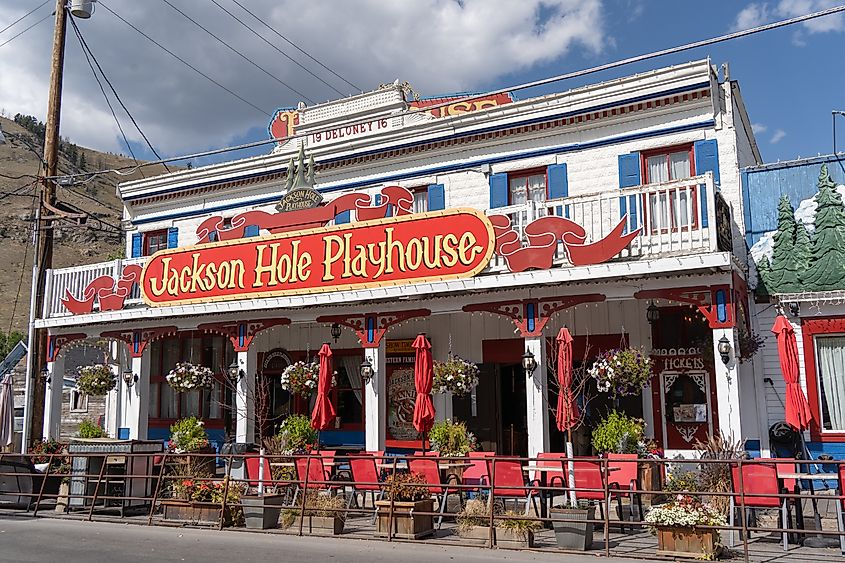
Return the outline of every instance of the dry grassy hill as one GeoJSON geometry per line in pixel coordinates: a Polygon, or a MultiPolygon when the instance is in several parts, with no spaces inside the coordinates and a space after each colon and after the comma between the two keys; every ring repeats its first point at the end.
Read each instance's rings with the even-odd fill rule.
{"type": "MultiPolygon", "coordinates": [[[[14,180],[3,177],[39,174],[39,156],[43,147],[36,135],[9,119],[0,117],[0,126],[7,142],[0,145],[0,266],[0,331],[19,330],[25,332],[28,322],[33,253],[32,234],[36,187],[31,185],[32,178],[14,180]]],[[[90,213],[87,226],[79,227],[63,223],[55,230],[54,268],[98,262],[122,256],[124,249],[122,235],[99,221],[118,226],[122,213],[122,204],[116,193],[117,182],[143,177],[140,171],[131,176],[104,175],[87,184],[60,188],[58,192],[59,199],[90,213]]],[[[79,153],[84,154],[85,170],[81,169],[64,154],[60,156],[59,171],[66,174],[132,165],[134,161],[124,156],[99,152],[79,147],[79,153]]],[[[163,166],[153,166],[143,169],[143,175],[150,176],[164,173],[163,166]]]]}

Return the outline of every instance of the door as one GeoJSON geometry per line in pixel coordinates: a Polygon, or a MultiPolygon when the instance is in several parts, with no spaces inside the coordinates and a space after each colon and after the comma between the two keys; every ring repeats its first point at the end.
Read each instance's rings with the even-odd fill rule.
{"type": "Polygon", "coordinates": [[[526,379],[521,364],[510,364],[500,366],[499,391],[498,403],[501,415],[501,443],[497,451],[500,455],[527,456],[527,412],[526,379]]]}
{"type": "Polygon", "coordinates": [[[453,415],[455,419],[465,422],[469,431],[473,432],[476,437],[479,448],[484,451],[496,452],[501,441],[500,430],[499,385],[499,366],[495,364],[479,364],[479,383],[472,392],[462,397],[453,396],[453,415]]]}
{"type": "Polygon", "coordinates": [[[711,402],[711,374],[706,371],[687,371],[683,372],[666,370],[660,374],[660,403],[663,407],[662,425],[664,450],[693,450],[697,441],[705,442],[713,432],[713,410],[711,402]]]}

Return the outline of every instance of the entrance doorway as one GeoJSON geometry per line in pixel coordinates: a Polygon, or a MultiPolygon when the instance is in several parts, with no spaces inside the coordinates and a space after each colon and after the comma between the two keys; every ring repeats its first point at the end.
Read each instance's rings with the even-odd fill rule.
{"type": "Polygon", "coordinates": [[[499,367],[499,394],[497,402],[501,414],[500,433],[501,438],[498,453],[504,455],[524,457],[528,454],[526,377],[520,364],[506,364],[499,367]]]}
{"type": "Polygon", "coordinates": [[[276,434],[283,421],[293,412],[294,404],[293,398],[289,392],[281,387],[281,374],[292,362],[290,357],[285,350],[278,348],[267,352],[260,360],[261,371],[257,374],[256,389],[256,410],[261,409],[265,410],[266,414],[256,412],[256,424],[262,424],[262,435],[267,436],[272,436],[276,434]],[[262,396],[259,386],[263,386],[266,395],[262,396]]]}

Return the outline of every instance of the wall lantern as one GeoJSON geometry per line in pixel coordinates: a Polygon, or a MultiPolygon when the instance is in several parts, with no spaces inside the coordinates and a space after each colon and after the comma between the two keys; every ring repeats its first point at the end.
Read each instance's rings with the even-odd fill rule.
{"type": "Polygon", "coordinates": [[[337,323],[332,323],[330,331],[331,336],[335,344],[337,344],[342,332],[341,326],[337,323]]]}
{"type": "Polygon", "coordinates": [[[239,367],[237,359],[233,358],[232,363],[228,367],[227,371],[230,379],[233,383],[237,383],[245,374],[239,367]]]}
{"type": "Polygon", "coordinates": [[[360,373],[363,384],[368,384],[372,379],[375,375],[375,371],[369,359],[365,357],[363,361],[360,366],[360,373]]]}
{"type": "Polygon", "coordinates": [[[729,363],[732,349],[731,343],[724,334],[718,341],[718,351],[721,357],[723,363],[726,365],[729,363]]]}
{"type": "Polygon", "coordinates": [[[651,302],[647,309],[646,314],[647,320],[651,326],[660,319],[660,311],[653,300],[651,302]]]}
{"type": "Polygon", "coordinates": [[[800,304],[797,302],[792,302],[788,304],[790,313],[793,317],[798,317],[800,313],[800,304]]]}
{"type": "Polygon", "coordinates": [[[526,377],[531,377],[538,365],[533,354],[530,350],[526,350],[522,357],[522,366],[526,377]]]}
{"type": "Polygon", "coordinates": [[[138,376],[130,369],[122,371],[122,378],[127,388],[131,388],[138,380],[138,376]]]}
{"type": "Polygon", "coordinates": [[[41,375],[41,380],[49,384],[51,381],[50,373],[46,365],[42,368],[40,375],[41,375]]]}

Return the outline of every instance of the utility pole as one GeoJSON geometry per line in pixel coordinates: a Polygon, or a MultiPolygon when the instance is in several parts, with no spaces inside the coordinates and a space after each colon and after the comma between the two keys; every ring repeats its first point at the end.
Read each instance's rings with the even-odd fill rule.
{"type": "MultiPolygon", "coordinates": [[[[41,183],[40,212],[37,227],[35,263],[33,309],[30,314],[30,321],[41,317],[44,309],[46,278],[47,270],[52,268],[53,250],[53,212],[56,202],[55,180],[49,178],[57,176],[62,87],[67,17],[66,0],[56,0],[54,33],[52,51],[51,76],[45,127],[45,139],[43,155],[45,170],[41,183]]],[[[27,368],[27,412],[21,449],[26,450],[28,445],[42,436],[44,411],[45,383],[40,373],[46,368],[47,334],[46,328],[34,331],[30,325],[30,341],[27,368]]],[[[61,386],[63,377],[59,376],[59,380],[55,384],[61,386]]]]}

